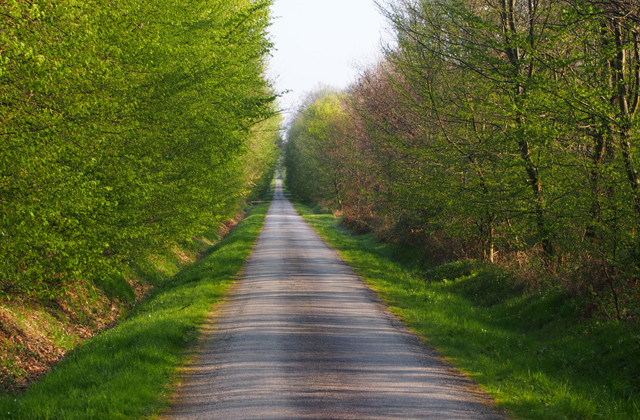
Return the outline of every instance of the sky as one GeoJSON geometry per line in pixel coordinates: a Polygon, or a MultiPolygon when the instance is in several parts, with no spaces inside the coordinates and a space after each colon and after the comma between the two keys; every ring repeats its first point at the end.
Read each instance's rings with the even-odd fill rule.
{"type": "Polygon", "coordinates": [[[357,80],[360,70],[375,64],[381,57],[383,39],[390,39],[385,19],[380,13],[373,0],[275,0],[272,10],[273,23],[270,29],[271,41],[275,44],[268,70],[268,77],[275,82],[275,87],[278,92],[290,90],[279,100],[285,119],[290,119],[293,113],[309,93],[327,86],[342,90],[357,80]]]}

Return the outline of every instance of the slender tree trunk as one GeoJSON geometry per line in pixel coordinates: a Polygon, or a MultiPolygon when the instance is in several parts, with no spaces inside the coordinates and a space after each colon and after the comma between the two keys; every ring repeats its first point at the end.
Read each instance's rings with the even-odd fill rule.
{"type": "MultiPolygon", "coordinates": [[[[520,156],[522,158],[527,176],[527,181],[533,191],[535,217],[538,234],[545,254],[548,259],[555,254],[552,238],[552,230],[546,218],[546,206],[542,180],[538,168],[531,155],[530,145],[527,139],[525,126],[526,118],[520,109],[526,94],[525,88],[520,80],[526,77],[532,78],[534,66],[531,62],[527,68],[523,68],[522,54],[519,45],[513,45],[513,41],[518,38],[515,16],[515,0],[502,0],[502,22],[503,34],[507,43],[506,54],[513,69],[513,80],[517,81],[514,93],[517,112],[515,119],[516,130],[520,156]]],[[[533,5],[528,2],[530,18],[528,23],[530,27],[528,31],[530,39],[530,43],[534,43],[535,34],[533,30],[534,21],[533,16],[533,5]]]]}
{"type": "Polygon", "coordinates": [[[636,219],[640,219],[640,179],[635,167],[631,145],[631,135],[632,120],[637,109],[639,89],[636,82],[635,91],[630,91],[629,85],[633,66],[633,72],[638,78],[640,56],[637,31],[633,31],[634,42],[632,49],[635,61],[629,64],[627,52],[624,41],[624,30],[620,19],[610,19],[613,31],[616,49],[616,54],[613,65],[617,96],[616,100],[619,110],[621,123],[619,127],[619,142],[625,171],[633,197],[635,215],[636,219]]]}
{"type": "Polygon", "coordinates": [[[605,155],[606,145],[606,135],[603,131],[603,128],[599,128],[593,135],[594,143],[594,150],[591,159],[592,167],[589,173],[589,178],[591,186],[592,199],[591,208],[591,223],[588,224],[586,228],[586,234],[585,236],[591,240],[595,240],[597,235],[595,226],[600,223],[601,219],[600,192],[601,193],[600,183],[601,179],[601,167],[605,155]]]}

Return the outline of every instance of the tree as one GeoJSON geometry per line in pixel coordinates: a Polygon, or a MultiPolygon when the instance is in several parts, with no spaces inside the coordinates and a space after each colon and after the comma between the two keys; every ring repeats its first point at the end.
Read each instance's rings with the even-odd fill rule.
{"type": "Polygon", "coordinates": [[[188,6],[174,0],[159,0],[151,2],[94,0],[82,3],[56,2],[33,3],[16,0],[0,4],[0,121],[0,226],[0,295],[54,297],[64,293],[65,285],[78,281],[100,281],[118,271],[123,263],[145,255],[154,248],[198,235],[232,215],[260,177],[273,166],[275,136],[261,135],[255,127],[274,116],[272,89],[264,76],[265,60],[271,45],[265,32],[269,22],[269,1],[219,0],[189,2],[188,6]],[[256,159],[243,159],[251,152],[256,159]]]}
{"type": "Polygon", "coordinates": [[[319,202],[326,206],[340,208],[344,198],[343,184],[348,181],[345,178],[345,169],[342,162],[345,157],[343,135],[347,117],[342,107],[340,95],[326,91],[322,91],[310,97],[306,104],[302,106],[300,111],[291,128],[288,132],[285,150],[285,163],[287,170],[287,183],[293,192],[306,199],[312,201],[319,202]]]}

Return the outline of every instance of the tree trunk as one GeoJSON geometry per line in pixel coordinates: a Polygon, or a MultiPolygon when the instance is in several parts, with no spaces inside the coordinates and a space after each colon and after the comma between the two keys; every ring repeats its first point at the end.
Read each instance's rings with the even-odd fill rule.
{"type": "Polygon", "coordinates": [[[637,110],[639,89],[636,82],[635,91],[630,91],[629,85],[632,71],[631,67],[635,67],[633,72],[638,78],[638,72],[640,55],[638,41],[638,31],[632,30],[634,41],[632,48],[635,62],[629,64],[624,37],[624,29],[620,18],[610,18],[610,24],[613,31],[616,49],[616,54],[613,65],[617,96],[616,100],[619,110],[620,123],[618,128],[620,136],[619,140],[624,167],[631,191],[634,203],[634,211],[636,219],[640,219],[640,180],[634,162],[631,145],[631,130],[633,117],[637,110]]]}
{"type": "MultiPolygon", "coordinates": [[[[522,53],[519,46],[514,44],[514,40],[519,39],[515,17],[515,0],[502,0],[502,27],[507,47],[505,52],[513,69],[513,80],[517,82],[514,92],[514,101],[517,109],[515,118],[517,137],[516,141],[519,147],[520,157],[522,158],[527,176],[527,182],[531,187],[533,193],[535,218],[538,236],[541,242],[545,256],[549,258],[553,256],[555,252],[552,239],[552,230],[547,220],[545,199],[541,177],[538,168],[531,155],[529,142],[526,137],[525,121],[526,117],[521,111],[526,92],[525,88],[520,80],[533,77],[534,64],[530,62],[527,68],[523,68],[522,53]]],[[[529,1],[529,25],[528,32],[532,44],[535,36],[533,30],[534,21],[533,17],[534,9],[529,1]]]]}

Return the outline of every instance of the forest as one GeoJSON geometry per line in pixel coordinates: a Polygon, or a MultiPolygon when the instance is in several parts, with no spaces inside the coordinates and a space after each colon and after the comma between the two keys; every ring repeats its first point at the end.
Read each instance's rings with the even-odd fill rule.
{"type": "Polygon", "coordinates": [[[186,2],[171,0],[72,0],[50,1],[7,0],[0,3],[0,286],[0,390],[23,387],[84,340],[115,323],[183,263],[194,260],[221,226],[223,234],[251,200],[255,200],[269,188],[278,158],[280,117],[274,102],[277,96],[264,72],[272,45],[268,36],[271,1],[244,0],[197,0],[186,2]]]}
{"type": "Polygon", "coordinates": [[[187,8],[182,1],[75,1],[37,2],[10,0],[0,5],[0,138],[0,299],[56,299],[68,285],[79,282],[108,283],[118,276],[123,265],[164,246],[199,235],[233,216],[242,201],[268,187],[275,163],[278,120],[273,103],[275,96],[264,75],[265,59],[271,46],[266,36],[270,3],[245,0],[194,1],[187,8]]]}
{"type": "Polygon", "coordinates": [[[288,130],[286,148],[287,183],[292,192],[343,217],[345,223],[360,232],[373,232],[382,240],[419,247],[425,261],[482,260],[514,271],[518,280],[533,287],[560,288],[587,300],[588,312],[613,319],[637,321],[640,314],[640,179],[638,174],[640,83],[640,9],[635,1],[563,0],[392,0],[379,3],[397,39],[397,45],[387,48],[383,61],[363,71],[357,81],[344,92],[326,90],[310,95],[288,130]]]}

